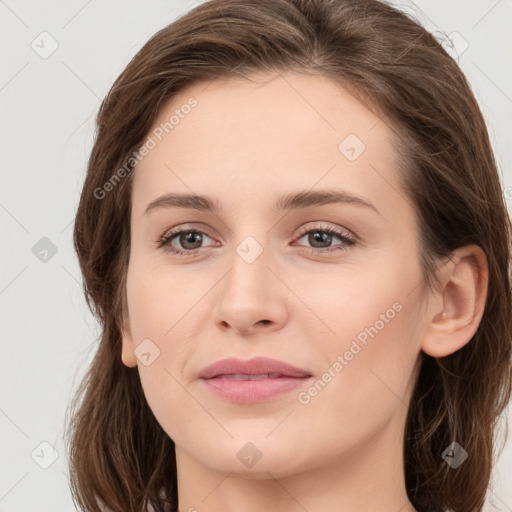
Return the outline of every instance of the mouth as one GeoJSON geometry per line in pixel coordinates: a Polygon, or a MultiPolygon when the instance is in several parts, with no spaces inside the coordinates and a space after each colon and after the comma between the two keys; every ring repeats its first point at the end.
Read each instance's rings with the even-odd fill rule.
{"type": "Polygon", "coordinates": [[[245,380],[260,380],[267,379],[288,378],[299,378],[297,377],[292,377],[278,373],[264,373],[255,375],[251,374],[243,374],[237,373],[239,374],[222,374],[212,378],[215,379],[225,379],[242,381],[245,380]]]}
{"type": "Polygon", "coordinates": [[[259,356],[248,360],[243,360],[232,357],[217,361],[202,370],[199,375],[200,378],[209,379],[221,376],[227,376],[234,378],[241,376],[238,380],[247,380],[245,376],[249,377],[266,378],[295,377],[299,378],[311,376],[310,372],[286,362],[266,357],[259,356]]]}
{"type": "Polygon", "coordinates": [[[267,401],[295,389],[311,379],[312,375],[307,371],[284,362],[262,357],[258,357],[247,361],[232,358],[221,360],[206,368],[199,375],[200,379],[211,393],[225,400],[235,403],[254,403],[267,401]]]}

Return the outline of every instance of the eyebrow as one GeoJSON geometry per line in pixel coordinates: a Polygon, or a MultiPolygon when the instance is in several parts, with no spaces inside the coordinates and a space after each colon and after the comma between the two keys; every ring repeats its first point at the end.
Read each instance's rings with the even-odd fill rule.
{"type": "MultiPolygon", "coordinates": [[[[363,197],[349,193],[345,191],[336,189],[325,189],[327,190],[307,191],[301,191],[283,196],[276,202],[275,207],[278,211],[293,210],[338,203],[352,204],[358,206],[367,208],[372,210],[379,215],[381,214],[372,203],[363,197]]],[[[218,214],[222,209],[219,203],[218,199],[213,199],[207,196],[201,196],[193,194],[180,194],[170,193],[161,196],[152,201],[145,210],[145,215],[153,210],[161,208],[169,208],[173,207],[212,212],[218,214]]]]}

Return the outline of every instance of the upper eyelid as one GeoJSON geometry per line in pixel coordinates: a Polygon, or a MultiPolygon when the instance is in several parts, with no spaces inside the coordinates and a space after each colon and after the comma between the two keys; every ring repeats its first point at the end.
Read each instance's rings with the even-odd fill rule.
{"type": "Polygon", "coordinates": [[[308,232],[316,229],[320,231],[327,230],[334,231],[347,236],[351,238],[357,238],[354,234],[345,228],[338,226],[329,225],[323,221],[310,221],[313,222],[320,222],[316,226],[312,226],[304,225],[299,228],[299,233],[302,235],[308,232]]]}
{"type": "Polygon", "coordinates": [[[215,238],[210,234],[210,231],[204,225],[194,226],[186,224],[182,225],[178,225],[165,231],[161,237],[163,239],[180,233],[184,231],[199,231],[204,233],[211,238],[215,238]]]}
{"type": "MultiPolygon", "coordinates": [[[[358,239],[357,235],[343,227],[327,224],[326,221],[310,221],[310,222],[300,227],[298,235],[294,239],[295,242],[298,238],[302,238],[307,233],[314,230],[328,230],[335,231],[340,236],[344,236],[356,242],[358,239]],[[307,225],[315,222],[320,223],[316,225],[307,225]]],[[[199,226],[191,225],[185,223],[184,225],[179,225],[169,229],[161,236],[159,240],[163,240],[167,239],[169,241],[182,232],[191,231],[198,231],[202,232],[212,239],[217,238],[212,235],[207,227],[203,224],[199,224],[199,226]]]]}

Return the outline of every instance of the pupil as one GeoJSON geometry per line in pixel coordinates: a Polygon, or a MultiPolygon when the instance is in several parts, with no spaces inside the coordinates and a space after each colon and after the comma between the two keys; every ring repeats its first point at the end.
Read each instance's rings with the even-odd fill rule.
{"type": "Polygon", "coordinates": [[[317,242],[323,243],[321,242],[330,242],[333,236],[329,234],[321,231],[314,231],[310,236],[310,242],[314,247],[317,242]]]}
{"type": "Polygon", "coordinates": [[[202,241],[200,233],[193,232],[189,232],[184,234],[181,236],[180,244],[181,243],[183,247],[191,249],[194,249],[200,246],[201,241],[202,241]],[[192,245],[192,247],[187,246],[190,242],[192,245]]]}

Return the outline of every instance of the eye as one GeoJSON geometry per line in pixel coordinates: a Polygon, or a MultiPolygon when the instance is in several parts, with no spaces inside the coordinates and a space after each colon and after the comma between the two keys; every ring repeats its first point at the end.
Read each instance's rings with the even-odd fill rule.
{"type": "MultiPolygon", "coordinates": [[[[323,254],[346,250],[351,246],[355,245],[355,240],[344,231],[333,228],[327,225],[321,225],[313,228],[302,227],[301,231],[301,235],[299,239],[307,238],[307,242],[311,244],[313,249],[308,252],[316,254],[323,254]],[[332,245],[333,239],[339,239],[342,244],[332,245]]],[[[198,253],[201,248],[205,237],[212,239],[203,229],[182,228],[169,231],[162,236],[157,242],[157,247],[162,248],[166,251],[179,256],[188,256],[198,253]],[[176,247],[173,243],[175,240],[181,247],[176,247]]]]}
{"type": "Polygon", "coordinates": [[[157,247],[164,248],[164,250],[179,256],[185,256],[197,253],[199,248],[200,248],[204,237],[210,238],[205,231],[198,229],[182,228],[178,230],[173,230],[164,234],[157,243],[157,247]],[[181,245],[182,249],[176,247],[171,243],[175,240],[181,245]]]}
{"type": "Polygon", "coordinates": [[[316,254],[329,253],[346,250],[351,246],[355,245],[355,240],[344,231],[333,228],[327,225],[322,225],[312,228],[305,227],[301,229],[301,236],[298,240],[305,238],[307,242],[311,244],[313,248],[310,252],[316,254]],[[334,237],[340,240],[341,244],[333,246],[332,243],[334,237]]]}

